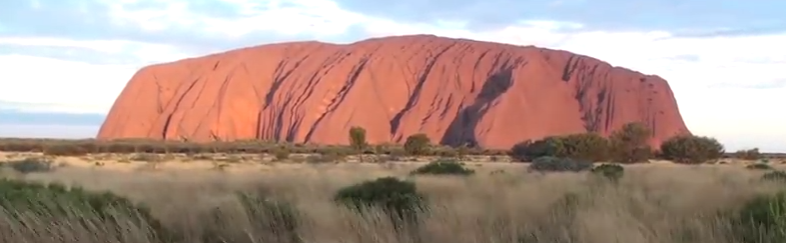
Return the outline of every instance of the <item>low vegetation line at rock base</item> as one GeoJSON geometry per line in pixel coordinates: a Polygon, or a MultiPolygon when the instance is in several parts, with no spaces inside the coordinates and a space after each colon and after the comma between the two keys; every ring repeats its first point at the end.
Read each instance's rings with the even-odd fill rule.
{"type": "MultiPolygon", "coordinates": [[[[119,140],[113,141],[79,140],[31,139],[0,139],[0,151],[13,152],[50,152],[65,155],[80,155],[92,153],[154,153],[158,154],[171,153],[268,153],[272,154],[283,149],[293,154],[323,154],[330,153],[353,154],[358,153],[351,146],[335,145],[320,145],[298,144],[268,142],[256,140],[225,142],[197,143],[149,140],[119,140]]],[[[369,146],[361,152],[365,154],[375,154],[402,155],[406,154],[403,145],[387,144],[369,146]]],[[[426,155],[457,155],[458,149],[445,146],[432,146],[426,155]]],[[[468,155],[505,155],[508,151],[500,150],[490,150],[475,148],[467,148],[464,152],[468,155]]]]}
{"type": "Polygon", "coordinates": [[[212,153],[250,153],[275,154],[277,158],[283,158],[290,154],[330,154],[339,156],[354,155],[392,155],[462,157],[469,155],[484,155],[491,156],[508,155],[519,161],[532,161],[540,157],[548,156],[594,162],[638,163],[656,159],[670,160],[678,163],[697,164],[729,157],[751,160],[786,158],[786,154],[763,154],[756,148],[727,153],[723,145],[713,138],[693,135],[677,135],[663,142],[659,148],[652,148],[648,143],[651,133],[642,123],[629,123],[606,138],[595,133],[582,133],[559,136],[549,136],[536,141],[528,140],[515,144],[510,150],[494,150],[464,145],[457,147],[434,145],[427,135],[421,133],[410,135],[402,145],[390,144],[373,145],[366,142],[366,132],[362,127],[352,127],[347,137],[348,145],[318,145],[277,143],[254,140],[227,142],[197,143],[141,140],[119,140],[107,141],[85,140],[8,139],[0,140],[0,151],[19,152],[42,152],[46,155],[63,156],[77,156],[99,153],[128,153],[165,154],[174,153],[189,154],[212,153]]]}

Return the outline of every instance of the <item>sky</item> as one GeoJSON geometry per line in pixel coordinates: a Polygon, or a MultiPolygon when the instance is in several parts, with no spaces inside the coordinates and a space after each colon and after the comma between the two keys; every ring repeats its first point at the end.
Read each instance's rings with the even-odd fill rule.
{"type": "Polygon", "coordinates": [[[561,49],[595,57],[615,65],[663,77],[668,80],[675,94],[684,119],[692,133],[718,138],[730,151],[756,147],[769,152],[786,152],[786,73],[782,68],[786,68],[786,0],[690,0],[404,0],[392,1],[356,0],[7,0],[0,5],[0,137],[31,137],[82,138],[94,136],[112,104],[129,79],[140,67],[237,48],[276,42],[311,40],[339,43],[349,43],[367,38],[393,35],[426,34],[561,49]]]}

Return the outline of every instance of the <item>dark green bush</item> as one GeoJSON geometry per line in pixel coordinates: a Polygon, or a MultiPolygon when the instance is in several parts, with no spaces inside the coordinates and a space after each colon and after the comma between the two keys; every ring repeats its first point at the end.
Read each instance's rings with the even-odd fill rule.
{"type": "Polygon", "coordinates": [[[736,228],[742,241],[746,243],[779,243],[786,242],[786,212],[786,192],[780,192],[773,195],[760,195],[744,205],[736,219],[736,228]]]}
{"type": "Polygon", "coordinates": [[[466,168],[455,160],[439,160],[427,164],[418,168],[409,174],[416,175],[426,175],[424,174],[433,175],[460,175],[464,176],[474,174],[475,172],[474,170],[466,168]]]}
{"type": "Polygon", "coordinates": [[[425,208],[425,197],[418,192],[414,183],[415,182],[405,181],[392,177],[384,177],[375,180],[367,181],[344,188],[338,191],[334,198],[335,201],[350,208],[362,214],[369,208],[378,208],[388,213],[394,223],[405,221],[410,222],[417,219],[417,215],[425,208]]]}
{"type": "Polygon", "coordinates": [[[762,180],[769,181],[782,182],[786,182],[786,172],[780,171],[770,171],[772,172],[768,172],[761,176],[762,180]]]}
{"type": "Polygon", "coordinates": [[[769,165],[764,163],[755,163],[746,166],[747,169],[758,170],[770,170],[774,169],[769,165]]]}
{"type": "Polygon", "coordinates": [[[615,182],[622,178],[624,174],[624,169],[621,165],[613,164],[603,164],[592,168],[591,172],[596,175],[601,176],[615,182]]]}
{"type": "Polygon", "coordinates": [[[549,156],[554,157],[558,157],[564,153],[564,148],[561,141],[558,137],[552,136],[534,142],[529,140],[515,144],[511,149],[510,156],[516,161],[522,162],[527,161],[532,161],[537,158],[549,156]]]}
{"type": "Polygon", "coordinates": [[[166,241],[174,240],[171,234],[164,229],[159,222],[151,216],[148,209],[140,205],[136,205],[127,199],[108,192],[104,193],[91,192],[78,188],[70,188],[57,184],[45,184],[4,179],[0,179],[0,208],[10,212],[10,217],[15,217],[21,221],[32,217],[37,220],[74,220],[83,224],[83,227],[95,227],[88,224],[99,222],[109,230],[115,230],[115,232],[110,232],[118,237],[129,234],[124,230],[131,230],[127,227],[132,226],[140,232],[149,232],[148,239],[158,239],[166,241]]]}
{"type": "Polygon", "coordinates": [[[584,171],[588,170],[592,168],[592,163],[583,161],[576,160],[568,158],[560,158],[548,156],[544,156],[536,159],[529,165],[529,170],[533,171],[544,172],[577,172],[584,171]]]}
{"type": "Polygon", "coordinates": [[[510,153],[513,158],[518,161],[531,161],[540,157],[549,156],[563,158],[571,158],[584,161],[597,162],[609,160],[610,144],[607,139],[595,133],[583,133],[579,134],[572,134],[564,136],[553,136],[532,142],[530,141],[521,142],[513,146],[510,153]]]}
{"type": "Polygon", "coordinates": [[[23,174],[32,173],[44,173],[53,171],[55,168],[52,161],[47,160],[43,158],[27,158],[22,160],[11,161],[5,162],[5,166],[7,166],[23,174]]]}
{"type": "Polygon", "coordinates": [[[663,158],[669,160],[679,163],[697,164],[721,158],[725,152],[723,145],[713,138],[701,136],[685,135],[673,137],[662,143],[660,151],[663,158]]]}

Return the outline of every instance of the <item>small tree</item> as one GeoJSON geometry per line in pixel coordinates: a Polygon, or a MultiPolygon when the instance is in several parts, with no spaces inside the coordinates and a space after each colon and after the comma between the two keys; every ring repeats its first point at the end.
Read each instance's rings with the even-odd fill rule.
{"type": "Polygon", "coordinates": [[[430,144],[430,139],[427,135],[422,133],[417,133],[419,134],[414,134],[408,137],[404,145],[404,148],[407,153],[411,155],[424,155],[428,153],[430,144]]]}
{"type": "Polygon", "coordinates": [[[351,128],[350,127],[349,134],[350,144],[352,148],[358,151],[362,151],[364,149],[368,146],[366,139],[366,131],[365,129],[361,127],[356,126],[351,128]]]}
{"type": "Polygon", "coordinates": [[[358,155],[361,162],[363,161],[362,156],[363,151],[368,145],[366,139],[366,130],[361,127],[355,126],[350,128],[349,132],[350,146],[355,150],[358,155]]]}
{"type": "Polygon", "coordinates": [[[678,163],[683,163],[694,164],[703,163],[707,161],[721,158],[725,152],[723,145],[713,138],[703,136],[684,135],[673,137],[662,143],[660,150],[664,159],[671,160],[678,163]]]}
{"type": "Polygon", "coordinates": [[[620,130],[613,132],[610,138],[611,148],[611,153],[612,157],[615,162],[629,163],[644,162],[648,160],[652,155],[651,149],[647,142],[651,135],[651,131],[642,123],[633,122],[626,124],[620,130]]]}

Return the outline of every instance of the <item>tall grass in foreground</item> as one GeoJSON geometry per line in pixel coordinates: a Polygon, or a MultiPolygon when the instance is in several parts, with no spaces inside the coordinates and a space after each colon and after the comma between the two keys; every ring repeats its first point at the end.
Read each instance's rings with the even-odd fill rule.
{"type": "MultiPolygon", "coordinates": [[[[80,185],[93,190],[108,190],[149,206],[152,215],[177,237],[176,242],[202,243],[375,243],[379,242],[456,243],[496,242],[507,243],[735,243],[734,226],[729,219],[730,215],[757,195],[776,192],[781,185],[760,180],[761,172],[728,166],[686,167],[633,166],[626,168],[625,176],[615,183],[600,181],[586,173],[527,173],[525,167],[494,168],[490,165],[474,168],[477,172],[471,176],[419,176],[414,178],[420,192],[428,198],[429,211],[423,214],[416,230],[397,231],[382,211],[361,214],[335,203],[334,196],[339,189],[365,180],[386,176],[406,177],[413,167],[404,165],[386,169],[369,165],[312,165],[308,166],[229,174],[207,171],[116,172],[63,167],[55,172],[25,175],[26,180],[80,185]]],[[[0,242],[115,242],[142,243],[163,241],[148,226],[129,223],[139,221],[132,215],[118,215],[112,221],[91,212],[66,216],[20,215],[12,209],[0,209],[0,242]]]]}

